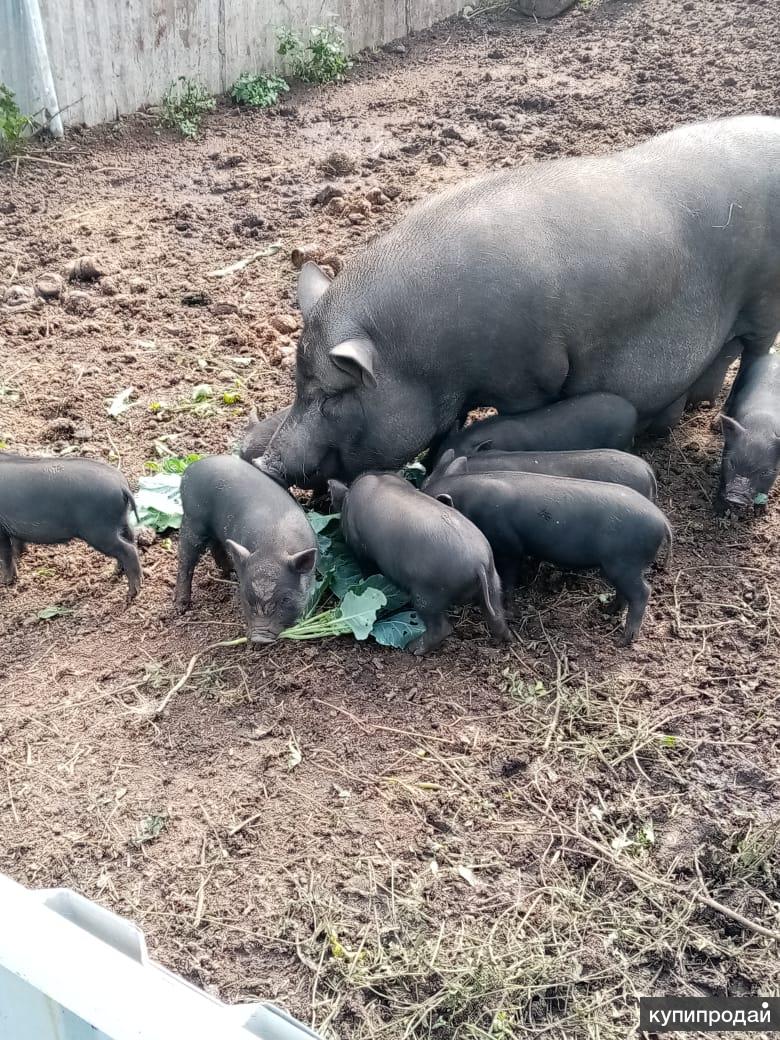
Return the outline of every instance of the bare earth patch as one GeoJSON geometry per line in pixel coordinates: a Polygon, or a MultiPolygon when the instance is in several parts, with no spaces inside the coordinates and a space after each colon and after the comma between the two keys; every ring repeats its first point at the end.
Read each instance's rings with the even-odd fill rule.
{"type": "MultiPolygon", "coordinates": [[[[719,452],[713,409],[689,414],[667,443],[644,444],[677,536],[673,569],[658,572],[643,635],[631,651],[616,647],[613,624],[598,608],[599,581],[541,569],[517,596],[512,646],[492,647],[475,615],[464,616],[446,649],[423,661],[354,641],[209,651],[156,719],[149,712],[182,676],[193,653],[241,632],[230,588],[206,565],[196,577],[194,612],[184,621],[171,616],[176,539],[143,548],[146,587],[130,609],[109,562],[80,546],[29,551],[16,589],[0,591],[0,869],[31,886],[69,885],[142,925],[155,958],[229,1000],[267,998],[348,1040],[538,1036],[622,1040],[631,1033],[641,992],[772,994],[780,985],[780,775],[778,771],[780,513],[741,522],[715,520],[710,509],[719,452]],[[38,615],[53,605],[68,611],[45,622],[38,615]]],[[[155,118],[141,115],[0,167],[0,288],[29,287],[82,257],[94,257],[103,277],[48,285],[47,302],[22,293],[17,308],[0,310],[0,441],[25,452],[73,449],[120,464],[134,485],[161,437],[175,453],[228,451],[252,402],[265,414],[292,399],[289,365],[298,320],[292,250],[319,255],[332,267],[440,185],[498,166],[621,147],[690,120],[752,110],[780,115],[777,51],[780,15],[771,0],[622,0],[580,6],[552,24],[484,16],[445,25],[407,42],[406,55],[379,53],[360,63],[346,86],[296,91],[271,115],[220,108],[195,144],[155,131],[155,118]],[[131,386],[135,405],[109,419],[106,402],[131,386]],[[213,387],[212,403],[193,409],[193,389],[204,382],[213,387]],[[249,266],[221,278],[210,274],[256,254],[249,266]]]]}

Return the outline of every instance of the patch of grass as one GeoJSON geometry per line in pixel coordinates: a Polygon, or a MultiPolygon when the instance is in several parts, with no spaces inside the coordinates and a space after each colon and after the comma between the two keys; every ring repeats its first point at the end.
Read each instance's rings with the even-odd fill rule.
{"type": "Polygon", "coordinates": [[[34,127],[33,120],[22,113],[15,99],[15,93],[4,83],[0,82],[0,153],[14,153],[21,148],[25,131],[34,127]]]}
{"type": "Polygon", "coordinates": [[[278,53],[288,61],[294,77],[307,83],[318,84],[343,81],[346,73],[352,66],[352,62],[346,52],[343,29],[336,25],[316,25],[311,27],[308,41],[304,42],[298,31],[288,28],[277,29],[278,53]]]}
{"type": "Polygon", "coordinates": [[[164,126],[178,130],[185,138],[196,139],[204,115],[214,110],[216,103],[215,99],[202,84],[185,76],[181,76],[170,85],[163,98],[161,122],[164,126]]]}
{"type": "Polygon", "coordinates": [[[235,103],[255,107],[265,108],[270,107],[278,102],[283,93],[289,91],[289,86],[284,78],[274,75],[259,74],[253,75],[246,72],[238,78],[229,91],[229,95],[235,103]]]}

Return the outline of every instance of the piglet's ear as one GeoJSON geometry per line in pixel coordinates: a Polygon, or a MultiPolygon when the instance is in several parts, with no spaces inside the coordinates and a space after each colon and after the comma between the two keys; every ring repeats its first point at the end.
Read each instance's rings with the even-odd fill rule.
{"type": "Polygon", "coordinates": [[[317,548],[310,548],[299,552],[289,557],[289,565],[293,571],[299,574],[308,574],[314,569],[317,558],[317,548]]]}
{"type": "Polygon", "coordinates": [[[348,490],[347,486],[338,480],[332,479],[327,481],[332,508],[337,511],[341,509],[348,490]]]}
{"type": "Polygon", "coordinates": [[[468,464],[466,456],[460,456],[452,461],[446,468],[446,476],[452,476],[460,474],[464,474],[468,472],[468,464]]]}
{"type": "Polygon", "coordinates": [[[453,449],[449,449],[443,453],[437,464],[437,468],[446,469],[455,459],[455,452],[453,449]]]}
{"type": "Polygon", "coordinates": [[[251,555],[250,551],[243,546],[227,538],[225,545],[229,552],[237,571],[244,565],[251,555]]]}
{"type": "Polygon", "coordinates": [[[335,365],[343,372],[352,377],[356,385],[360,383],[375,387],[377,383],[374,370],[375,350],[373,343],[368,338],[357,338],[348,340],[338,344],[329,351],[329,355],[335,365]]]}
{"type": "Polygon", "coordinates": [[[452,498],[449,494],[441,493],[436,496],[437,501],[450,507],[454,508],[454,503],[452,498]]]}
{"type": "Polygon", "coordinates": [[[491,450],[493,446],[493,440],[485,440],[477,445],[474,451],[475,454],[478,453],[491,450]]]}

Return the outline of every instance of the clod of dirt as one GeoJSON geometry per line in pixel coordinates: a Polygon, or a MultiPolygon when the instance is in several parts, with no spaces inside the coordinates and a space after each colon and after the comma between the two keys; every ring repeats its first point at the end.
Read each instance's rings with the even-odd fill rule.
{"type": "Polygon", "coordinates": [[[298,321],[293,315],[274,315],[269,320],[269,324],[278,331],[285,335],[293,335],[298,329],[298,321]]]}
{"type": "Polygon", "coordinates": [[[81,442],[86,442],[92,439],[93,435],[93,429],[87,424],[82,424],[82,425],[75,427],[72,435],[74,440],[81,442]]]}
{"type": "Polygon", "coordinates": [[[72,419],[62,416],[58,416],[48,421],[45,425],[41,434],[42,440],[47,441],[69,440],[74,437],[75,429],[75,424],[72,419]]]}
{"type": "Polygon", "coordinates": [[[31,304],[35,302],[35,292],[31,287],[18,285],[12,285],[5,291],[3,299],[4,304],[10,308],[22,307],[31,304]]]}
{"type": "Polygon", "coordinates": [[[252,180],[245,178],[232,178],[230,179],[216,181],[211,184],[210,191],[212,194],[221,195],[239,191],[246,191],[254,186],[252,180]]]}
{"type": "Polygon", "coordinates": [[[55,299],[60,297],[63,291],[64,285],[64,280],[59,274],[47,272],[40,276],[35,283],[35,290],[42,299],[55,299]]]}
{"type": "Polygon", "coordinates": [[[348,213],[348,218],[351,223],[355,225],[362,224],[366,222],[367,218],[366,214],[356,210],[353,210],[348,213]]]}
{"type": "Polygon", "coordinates": [[[438,151],[432,153],[428,158],[429,165],[434,166],[442,166],[446,164],[446,158],[443,152],[438,151]]]}
{"type": "Polygon", "coordinates": [[[458,127],[452,126],[445,126],[440,133],[441,138],[463,141],[466,139],[464,133],[458,127]]]}
{"type": "Polygon", "coordinates": [[[532,17],[545,19],[555,17],[561,14],[575,3],[575,0],[515,0],[516,9],[521,13],[532,17]]]}
{"type": "Polygon", "coordinates": [[[76,290],[69,293],[65,301],[64,308],[69,314],[82,315],[91,313],[94,309],[95,304],[93,298],[87,291],[76,290]]]}
{"type": "Polygon", "coordinates": [[[382,186],[382,190],[387,198],[392,201],[400,196],[402,192],[402,190],[400,186],[393,184],[386,184],[382,186]]]}
{"type": "Polygon", "coordinates": [[[366,199],[374,206],[381,207],[390,203],[390,199],[381,188],[372,188],[366,194],[366,199]]]}
{"type": "Polygon", "coordinates": [[[671,821],[660,829],[656,837],[655,854],[663,868],[668,869],[676,861],[683,870],[691,869],[694,861],[694,856],[699,846],[713,839],[717,827],[710,821],[699,820],[687,813],[671,821]]]}
{"type": "Polygon", "coordinates": [[[334,197],[329,201],[325,207],[325,212],[332,215],[339,215],[344,212],[348,205],[345,199],[341,197],[334,197]]]}
{"type": "Polygon", "coordinates": [[[306,245],[294,248],[291,252],[291,262],[296,269],[300,269],[305,263],[310,261],[317,262],[321,261],[323,254],[323,249],[319,245],[313,244],[306,245]]]}
{"type": "Polygon", "coordinates": [[[328,184],[318,191],[313,200],[314,204],[324,205],[334,198],[345,196],[345,190],[339,186],[328,184]]]}
{"type": "Polygon", "coordinates": [[[205,291],[201,290],[192,290],[183,294],[181,298],[181,303],[186,306],[207,306],[211,301],[209,294],[205,291]]]}
{"type": "Polygon", "coordinates": [[[100,266],[96,258],[89,256],[82,256],[71,262],[66,266],[66,275],[69,281],[93,282],[102,278],[105,272],[100,266]]]}
{"type": "Polygon", "coordinates": [[[155,531],[151,528],[141,526],[136,531],[136,543],[139,548],[147,548],[153,545],[156,539],[155,531]]]}
{"type": "Polygon", "coordinates": [[[212,153],[211,158],[215,161],[215,165],[220,168],[227,169],[234,168],[242,164],[246,161],[245,156],[239,153],[212,153]]]}
{"type": "Polygon", "coordinates": [[[106,296],[115,296],[119,293],[119,288],[115,280],[109,277],[105,277],[101,280],[100,287],[100,292],[106,296]]]}
{"type": "Polygon", "coordinates": [[[499,132],[505,132],[508,128],[508,124],[506,120],[499,118],[490,121],[489,126],[492,130],[499,132]]]}
{"type": "Polygon", "coordinates": [[[131,294],[139,294],[147,292],[150,287],[149,281],[137,276],[129,279],[128,287],[131,294]]]}
{"type": "Polygon", "coordinates": [[[337,177],[346,176],[354,172],[356,168],[356,163],[350,156],[343,152],[335,150],[318,163],[316,168],[327,177],[337,177]]]}

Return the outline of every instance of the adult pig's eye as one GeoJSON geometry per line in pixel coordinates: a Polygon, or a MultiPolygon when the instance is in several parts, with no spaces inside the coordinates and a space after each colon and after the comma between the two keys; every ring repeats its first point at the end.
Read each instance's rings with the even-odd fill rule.
{"type": "Polygon", "coordinates": [[[338,403],[343,394],[335,394],[322,397],[319,402],[319,409],[322,414],[327,417],[333,417],[338,411],[338,403]]]}

